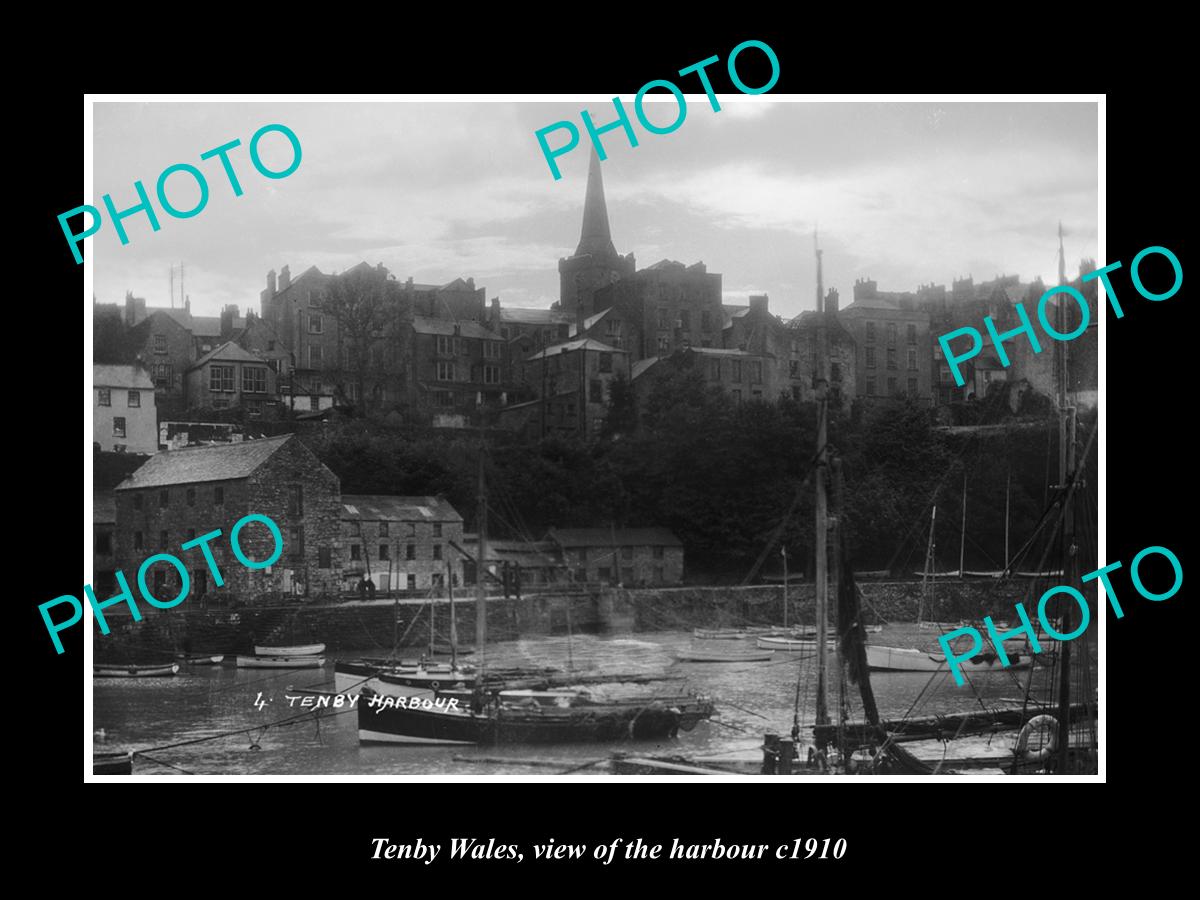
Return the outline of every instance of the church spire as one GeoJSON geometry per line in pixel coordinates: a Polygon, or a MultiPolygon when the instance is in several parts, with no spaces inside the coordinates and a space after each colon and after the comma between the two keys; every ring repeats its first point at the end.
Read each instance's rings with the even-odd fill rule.
{"type": "Polygon", "coordinates": [[[599,160],[594,145],[591,152],[582,226],[581,237],[575,256],[591,255],[596,256],[617,256],[611,237],[599,160]]]}

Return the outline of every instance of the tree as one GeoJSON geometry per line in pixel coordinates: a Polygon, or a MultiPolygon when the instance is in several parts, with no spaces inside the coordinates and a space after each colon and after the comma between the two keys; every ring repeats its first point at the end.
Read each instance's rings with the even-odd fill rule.
{"type": "Polygon", "coordinates": [[[374,376],[371,380],[373,388],[387,371],[386,357],[388,340],[398,337],[399,293],[397,286],[388,279],[385,270],[361,266],[330,278],[320,298],[321,310],[338,323],[338,338],[339,368],[344,366],[356,386],[358,403],[366,403],[368,374],[374,376]]]}
{"type": "Polygon", "coordinates": [[[600,432],[601,439],[612,439],[630,435],[636,430],[637,422],[635,399],[631,382],[622,373],[618,373],[610,383],[607,410],[600,432]]]}

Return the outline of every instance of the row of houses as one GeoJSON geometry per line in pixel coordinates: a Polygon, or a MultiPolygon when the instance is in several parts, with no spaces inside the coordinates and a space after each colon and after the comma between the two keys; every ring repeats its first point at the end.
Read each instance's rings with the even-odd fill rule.
{"type": "MultiPolygon", "coordinates": [[[[751,295],[745,305],[724,303],[721,274],[666,259],[639,270],[634,254],[619,254],[612,242],[599,160],[593,155],[587,183],[580,240],[573,255],[559,260],[560,297],[550,310],[506,306],[466,277],[440,285],[401,281],[384,267],[364,262],[338,275],[310,267],[293,278],[288,265],[268,272],[254,312],[227,305],[219,317],[192,316],[188,300],[183,309],[147,308],[145,301],[127,294],[124,309],[97,304],[96,362],[139,366],[153,387],[157,408],[164,417],[203,410],[218,418],[233,410],[245,420],[278,416],[323,417],[335,408],[393,410],[438,427],[494,426],[536,435],[569,434],[591,439],[599,431],[614,379],[627,378],[636,388],[655,382],[664,361],[690,366],[737,400],[813,399],[817,340],[823,329],[828,338],[832,409],[847,411],[852,400],[871,402],[903,397],[931,406],[984,397],[996,382],[1023,380],[1042,394],[1054,394],[1053,353],[1035,354],[1026,342],[1012,341],[1009,367],[985,351],[965,365],[965,385],[956,386],[936,337],[990,315],[1002,332],[1018,325],[1015,303],[1034,307],[1046,286],[1006,275],[977,285],[970,277],[906,292],[888,292],[866,277],[855,282],[852,302],[842,309],[837,289],[826,293],[823,312],[810,311],[786,320],[771,312],[767,295],[751,295]]],[[[1096,401],[1096,331],[1094,327],[1072,344],[1072,388],[1085,406],[1096,401]]],[[[1095,323],[1096,281],[1074,283],[1091,305],[1095,323]]],[[[1094,263],[1084,260],[1079,274],[1093,270],[1094,263]]]]}
{"type": "MultiPolygon", "coordinates": [[[[105,598],[116,593],[115,571],[124,571],[130,582],[145,558],[166,552],[182,559],[190,574],[190,599],[202,599],[218,587],[200,548],[181,551],[182,545],[219,528],[221,535],[207,544],[224,582],[224,594],[247,602],[266,595],[334,596],[355,589],[368,578],[377,589],[441,596],[454,585],[474,583],[478,537],[464,534],[464,519],[444,498],[340,494],[340,480],[294,435],[164,451],[153,456],[110,492],[97,493],[94,504],[94,582],[98,596],[105,598]],[[265,515],[277,524],[283,539],[283,553],[274,565],[255,571],[236,560],[228,536],[233,525],[251,512],[265,515]]],[[[586,583],[635,585],[678,584],[683,580],[683,545],[666,528],[609,529],[551,529],[541,542],[497,541],[488,548],[487,565],[494,579],[525,587],[586,583]]],[[[274,553],[273,539],[266,527],[251,522],[239,534],[239,546],[247,557],[262,561],[274,553]]],[[[179,577],[171,565],[155,565],[148,585],[156,597],[173,598],[180,590],[179,577]]]]}

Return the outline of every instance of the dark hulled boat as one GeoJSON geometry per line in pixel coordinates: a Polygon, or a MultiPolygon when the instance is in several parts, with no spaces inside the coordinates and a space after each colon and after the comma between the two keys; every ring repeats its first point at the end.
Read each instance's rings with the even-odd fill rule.
{"type": "Polygon", "coordinates": [[[361,743],[452,744],[476,745],[596,742],[671,738],[681,730],[690,731],[702,719],[712,716],[713,702],[701,697],[681,697],[638,701],[593,703],[582,699],[567,707],[493,702],[474,712],[469,706],[405,705],[381,705],[367,692],[358,708],[359,738],[361,743]]]}

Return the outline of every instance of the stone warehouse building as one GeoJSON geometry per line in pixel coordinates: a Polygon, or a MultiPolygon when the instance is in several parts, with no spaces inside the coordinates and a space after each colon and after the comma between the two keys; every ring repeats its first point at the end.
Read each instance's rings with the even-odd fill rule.
{"type": "MultiPolygon", "coordinates": [[[[265,594],[287,594],[313,597],[339,590],[342,566],[340,482],[295,435],[286,435],[260,440],[160,452],[116,488],[115,560],[135,591],[134,580],[142,560],[156,553],[170,553],[185,562],[191,578],[190,599],[214,594],[253,604],[265,594]],[[234,524],[251,512],[269,516],[281,530],[284,546],[281,558],[271,567],[254,571],[240,564],[231,550],[229,535],[234,524]],[[216,588],[200,548],[181,550],[181,544],[219,528],[221,535],[208,543],[224,581],[224,587],[216,588]]],[[[269,530],[260,523],[250,523],[239,532],[239,544],[248,558],[262,561],[271,555],[275,546],[269,530]]],[[[169,563],[155,564],[147,581],[156,596],[169,600],[179,592],[178,573],[169,563]]]]}
{"type": "Polygon", "coordinates": [[[667,528],[652,527],[648,528],[551,528],[545,538],[558,548],[560,559],[569,571],[573,582],[598,582],[629,587],[644,585],[668,585],[682,583],[684,566],[682,542],[667,528]]]}
{"type": "Polygon", "coordinates": [[[355,590],[365,575],[372,580],[377,590],[432,591],[435,596],[442,596],[448,576],[455,586],[463,584],[463,558],[450,542],[463,546],[463,518],[447,501],[438,497],[409,497],[386,495],[343,495],[341,499],[341,542],[343,546],[343,586],[345,590],[355,590]]]}

